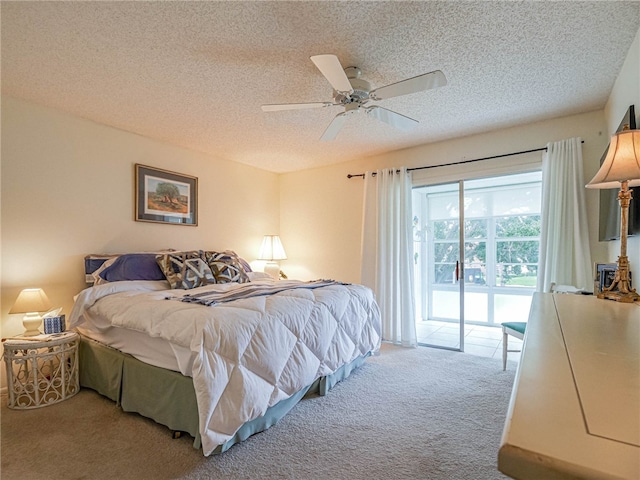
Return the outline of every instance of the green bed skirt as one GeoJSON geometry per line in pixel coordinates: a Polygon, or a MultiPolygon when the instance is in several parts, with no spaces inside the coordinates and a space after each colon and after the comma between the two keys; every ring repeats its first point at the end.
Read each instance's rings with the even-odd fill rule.
{"type": "MultiPolygon", "coordinates": [[[[201,448],[197,403],[192,378],[173,371],[149,365],[129,355],[82,336],[79,349],[80,375],[80,386],[92,389],[114,401],[125,411],[138,413],[152,419],[174,431],[189,433],[194,439],[194,448],[201,448]]],[[[243,441],[255,433],[263,431],[272,426],[283,417],[304,397],[314,395],[325,395],[335,384],[349,376],[352,371],[361,366],[370,354],[366,354],[345,365],[329,376],[322,377],[290,397],[267,409],[264,415],[244,424],[231,439],[216,448],[213,453],[222,453],[236,443],[243,441]]]]}

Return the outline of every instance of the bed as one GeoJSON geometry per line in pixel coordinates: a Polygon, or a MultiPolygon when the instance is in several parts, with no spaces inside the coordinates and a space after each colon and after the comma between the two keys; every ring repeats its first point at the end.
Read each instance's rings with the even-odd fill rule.
{"type": "Polygon", "coordinates": [[[303,398],[311,394],[324,395],[338,382],[346,378],[380,347],[380,314],[371,289],[363,286],[325,280],[311,282],[275,281],[261,273],[252,271],[248,264],[231,251],[217,252],[196,250],[185,252],[170,251],[107,256],[91,255],[85,259],[85,272],[90,286],[77,295],[70,317],[70,327],[81,333],[80,358],[80,383],[117,402],[123,410],[139,413],[178,432],[186,432],[194,437],[194,447],[202,449],[204,455],[223,452],[236,443],[272,426],[303,398]]]}

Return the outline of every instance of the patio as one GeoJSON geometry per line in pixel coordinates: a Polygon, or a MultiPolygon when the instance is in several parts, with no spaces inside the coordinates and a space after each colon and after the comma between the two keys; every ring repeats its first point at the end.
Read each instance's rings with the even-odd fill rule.
{"type": "MultiPolygon", "coordinates": [[[[502,330],[500,326],[490,326],[465,324],[464,352],[473,355],[502,359],[502,330]]],[[[417,336],[419,344],[427,344],[459,349],[459,327],[456,323],[429,320],[429,321],[416,321],[417,336]]],[[[522,340],[509,336],[509,349],[522,349],[522,340]]],[[[508,354],[508,360],[519,361],[520,352],[513,352],[508,354]]]]}

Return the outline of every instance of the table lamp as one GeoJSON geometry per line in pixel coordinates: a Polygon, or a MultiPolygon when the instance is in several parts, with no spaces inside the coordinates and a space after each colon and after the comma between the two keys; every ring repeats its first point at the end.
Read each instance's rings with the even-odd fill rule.
{"type": "Polygon", "coordinates": [[[635,289],[631,289],[629,265],[627,254],[628,214],[632,193],[628,188],[640,185],[640,130],[630,130],[626,127],[622,131],[613,135],[605,158],[599,170],[586,187],[599,189],[620,188],[618,195],[621,211],[620,254],[617,263],[617,269],[612,284],[597,295],[598,297],[628,303],[640,301],[640,297],[635,289]]]}
{"type": "Polygon", "coordinates": [[[287,257],[278,235],[265,235],[261,246],[258,258],[260,260],[266,260],[267,262],[264,268],[264,272],[268,274],[277,280],[280,275],[280,267],[277,261],[287,259],[287,257]]]}
{"type": "Polygon", "coordinates": [[[26,330],[22,336],[34,336],[40,334],[39,327],[42,322],[42,318],[39,312],[46,312],[50,307],[50,302],[47,296],[43,290],[39,288],[28,288],[21,291],[16,300],[12,308],[10,309],[9,314],[15,314],[24,313],[23,324],[26,330]]]}

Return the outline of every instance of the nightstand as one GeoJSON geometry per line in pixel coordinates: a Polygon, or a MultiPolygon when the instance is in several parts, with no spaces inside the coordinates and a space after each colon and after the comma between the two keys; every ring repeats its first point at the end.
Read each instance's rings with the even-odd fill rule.
{"type": "Polygon", "coordinates": [[[79,335],[73,332],[66,332],[58,334],[8,339],[4,342],[4,357],[7,373],[8,407],[15,409],[30,409],[55,404],[73,396],[79,391],[78,358],[79,335]]]}

